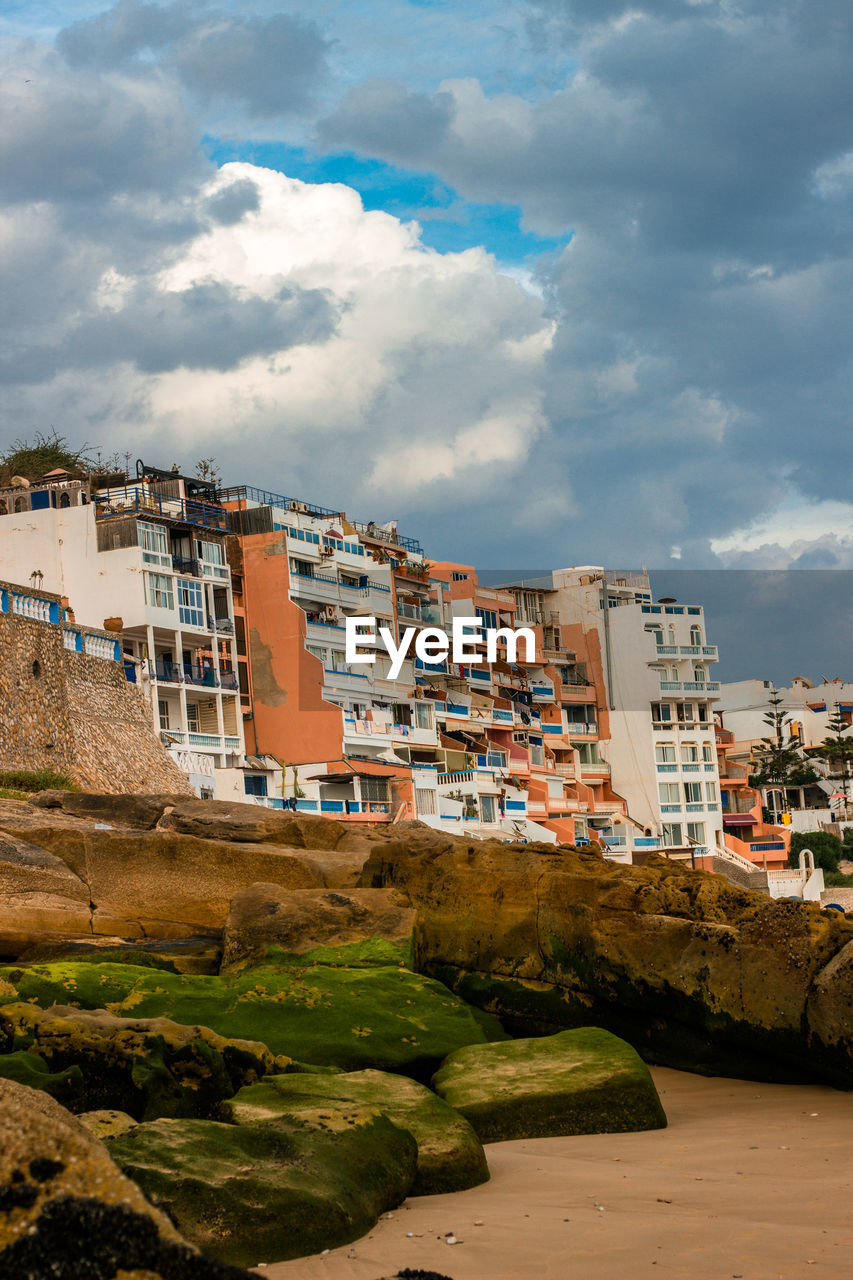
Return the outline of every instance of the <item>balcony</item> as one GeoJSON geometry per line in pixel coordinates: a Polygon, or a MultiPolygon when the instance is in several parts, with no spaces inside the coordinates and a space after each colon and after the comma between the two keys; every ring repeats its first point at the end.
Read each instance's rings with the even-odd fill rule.
{"type": "Polygon", "coordinates": [[[184,664],[183,668],[184,682],[190,684],[213,688],[219,687],[219,682],[216,671],[212,667],[205,667],[192,664],[184,664]]]}
{"type": "Polygon", "coordinates": [[[219,677],[220,686],[225,689],[237,691],[239,687],[238,677],[236,672],[232,670],[220,668],[219,677]]]}
{"type": "Polygon", "coordinates": [[[678,646],[672,645],[656,644],[656,653],[660,656],[676,656],[678,652],[678,646]]]}
{"type": "Polygon", "coordinates": [[[96,521],[129,514],[148,515],[159,515],[174,522],[201,528],[228,531],[230,527],[228,514],[223,508],[195,500],[169,497],[142,486],[113,488],[92,497],[96,521]]]}
{"type": "Polygon", "coordinates": [[[593,722],[569,722],[566,732],[569,738],[582,737],[596,737],[598,733],[597,724],[593,722]]]}
{"type": "Polygon", "coordinates": [[[700,656],[702,651],[702,646],[698,645],[680,645],[679,650],[681,655],[690,656],[700,656]]]}
{"type": "Polygon", "coordinates": [[[216,631],[226,635],[233,635],[235,631],[234,623],[232,619],[225,617],[214,619],[214,627],[216,631]]]}
{"type": "Polygon", "coordinates": [[[172,661],[156,660],[152,664],[149,660],[149,673],[159,682],[178,684],[183,682],[183,668],[172,661]]]}
{"type": "Polygon", "coordinates": [[[702,645],[702,656],[708,658],[713,661],[718,661],[718,647],[715,645],[702,645]]]}
{"type": "Polygon", "coordinates": [[[678,765],[674,763],[658,763],[656,767],[658,773],[675,773],[678,769],[678,765]]]}
{"type": "Polygon", "coordinates": [[[659,685],[661,692],[678,692],[689,686],[681,684],[683,683],[679,681],[669,681],[661,680],[659,685]]]}
{"type": "Polygon", "coordinates": [[[172,555],[172,567],[177,572],[188,576],[201,577],[201,565],[198,559],[172,555]]]}

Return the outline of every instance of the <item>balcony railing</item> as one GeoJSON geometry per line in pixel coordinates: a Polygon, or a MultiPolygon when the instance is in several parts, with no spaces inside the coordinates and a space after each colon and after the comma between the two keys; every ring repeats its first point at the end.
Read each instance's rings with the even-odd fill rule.
{"type": "Polygon", "coordinates": [[[236,671],[220,668],[219,679],[222,688],[236,691],[239,686],[238,677],[236,671]]]}
{"type": "Polygon", "coordinates": [[[182,667],[175,663],[163,660],[156,660],[149,663],[149,673],[153,675],[155,679],[162,682],[177,683],[182,683],[183,679],[183,671],[182,667]]]}
{"type": "Polygon", "coordinates": [[[185,682],[208,687],[218,687],[219,683],[216,672],[212,667],[204,667],[193,664],[184,664],[183,670],[185,682]]]}
{"type": "Polygon", "coordinates": [[[175,571],[185,575],[199,577],[201,576],[201,566],[198,559],[172,555],[172,566],[175,571]]]}
{"type": "Polygon", "coordinates": [[[126,487],[109,490],[92,498],[96,520],[135,513],[142,515],[159,515],[172,521],[199,527],[227,531],[230,527],[228,513],[220,507],[198,501],[168,497],[144,488],[126,487]]]}

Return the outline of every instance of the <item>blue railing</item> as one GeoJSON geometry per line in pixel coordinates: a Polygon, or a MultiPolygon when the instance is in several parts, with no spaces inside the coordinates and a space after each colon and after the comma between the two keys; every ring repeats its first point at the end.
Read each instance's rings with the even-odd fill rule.
{"type": "Polygon", "coordinates": [[[239,686],[237,673],[233,671],[220,669],[219,677],[221,687],[233,690],[237,690],[239,686]]]}
{"type": "Polygon", "coordinates": [[[105,493],[92,496],[96,520],[132,513],[143,515],[160,515],[172,521],[224,531],[228,531],[230,527],[228,513],[221,508],[202,502],[166,496],[154,492],[125,487],[121,489],[112,489],[105,493]]]}
{"type": "Polygon", "coordinates": [[[207,668],[192,664],[184,664],[183,668],[185,681],[189,683],[210,687],[217,687],[219,683],[215,670],[211,667],[207,668]]]}
{"type": "Polygon", "coordinates": [[[157,680],[175,683],[181,683],[183,680],[183,672],[181,667],[176,663],[157,660],[153,664],[153,674],[157,680]]]}
{"type": "MultiPolygon", "coordinates": [[[[343,513],[337,510],[322,507],[251,486],[240,485],[218,490],[218,496],[224,502],[244,498],[267,506],[274,507],[287,511],[294,510],[318,519],[332,518],[339,519],[343,513]]],[[[397,535],[393,535],[370,524],[356,521],[349,521],[359,532],[364,533],[369,537],[403,547],[422,555],[424,549],[417,540],[397,535]]]]}
{"type": "Polygon", "coordinates": [[[756,852],[784,850],[784,842],[776,842],[751,843],[750,848],[751,852],[756,852]]]}

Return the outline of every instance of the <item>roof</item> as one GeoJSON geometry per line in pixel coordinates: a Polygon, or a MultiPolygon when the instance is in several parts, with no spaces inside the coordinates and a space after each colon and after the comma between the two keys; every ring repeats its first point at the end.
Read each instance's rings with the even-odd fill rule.
{"type": "Polygon", "coordinates": [[[731,814],[723,813],[723,822],[730,825],[741,826],[749,826],[754,825],[759,821],[754,815],[741,813],[731,814]]]}

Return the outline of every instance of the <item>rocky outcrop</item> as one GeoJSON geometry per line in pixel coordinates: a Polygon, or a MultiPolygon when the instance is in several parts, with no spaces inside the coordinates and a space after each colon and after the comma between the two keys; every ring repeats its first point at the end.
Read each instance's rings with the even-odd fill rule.
{"type": "Polygon", "coordinates": [[[18,963],[25,966],[62,960],[69,960],[96,964],[113,963],[148,966],[178,973],[214,974],[219,972],[222,954],[222,942],[220,933],[178,938],[156,939],[126,938],[106,936],[64,937],[52,941],[38,942],[24,949],[17,957],[18,963]]]}
{"type": "MultiPolygon", "coordinates": [[[[462,1045],[506,1037],[496,1018],[477,1013],[436,980],[393,966],[348,968],[336,964],[299,967],[266,965],[219,977],[176,974],[128,965],[56,963],[28,968],[0,969],[0,1015],[8,1012],[8,1006],[32,1008],[31,1002],[45,1009],[60,1002],[73,1008],[97,1010],[104,1007],[123,1020],[165,1018],[197,1032],[206,1027],[229,1039],[257,1041],[273,1053],[299,1059],[305,1063],[354,1070],[375,1067],[427,1080],[447,1054],[462,1045]]],[[[89,1106],[122,1104],[90,1102],[89,1106]]]]}
{"type": "Polygon", "coordinates": [[[85,1248],[87,1274],[100,1280],[249,1280],[248,1273],[201,1256],[184,1242],[166,1215],[152,1206],[134,1183],[122,1175],[100,1141],[49,1096],[9,1081],[0,1080],[0,1275],[30,1280],[79,1274],[81,1248],[85,1248]]]}
{"type": "Polygon", "coordinates": [[[499,1015],[512,1031],[540,1033],[597,1024],[629,1040],[647,1060],[712,1073],[786,1080],[822,1078],[846,1087],[853,1085],[853,1057],[848,1036],[853,922],[812,904],[774,900],[659,857],[639,868],[609,863],[595,853],[542,845],[469,844],[451,839],[416,837],[375,846],[361,879],[365,886],[399,888],[418,912],[417,965],[440,978],[467,1000],[499,1015]]]}
{"type": "Polygon", "coordinates": [[[34,804],[0,800],[0,957],[15,958],[30,946],[96,935],[123,938],[186,938],[223,930],[232,898],[259,881],[282,889],[353,888],[377,835],[349,830],[345,824],[243,804],[183,799],[173,794],[155,796],[94,794],[56,791],[41,793],[34,804]]]}
{"type": "Polygon", "coordinates": [[[360,1106],[382,1115],[412,1134],[418,1145],[417,1170],[411,1193],[418,1196],[462,1190],[488,1181],[489,1173],[482,1145],[469,1122],[426,1087],[403,1077],[373,1070],[341,1074],[292,1074],[272,1076],[259,1083],[245,1088],[223,1107],[226,1115],[238,1124],[254,1124],[282,1118],[290,1120],[330,1110],[338,1114],[360,1106]]]}
{"type": "Polygon", "coordinates": [[[594,1028],[583,1028],[534,1039],[522,1039],[500,1044],[466,1047],[451,1054],[433,1078],[433,1088],[450,1106],[465,1116],[483,1143],[528,1138],[596,1133],[636,1131],[666,1127],[666,1117],[647,1067],[631,1046],[607,1032],[594,1028]]]}
{"type": "MultiPolygon", "coordinates": [[[[41,1060],[50,1076],[42,1083],[36,1074],[27,1082],[57,1094],[72,1111],[86,1111],[105,1108],[125,1111],[138,1120],[162,1116],[210,1116],[218,1111],[219,1104],[245,1084],[253,1083],[270,1071],[286,1066],[289,1060],[276,1059],[263,1043],[223,1037],[203,1026],[185,1026],[166,1018],[121,1017],[102,1009],[87,1011],[61,1006],[44,1008],[24,1003],[0,1006],[0,1047],[16,1060],[22,1050],[41,1060]]],[[[4,1055],[0,1051],[0,1075],[4,1074],[4,1055]]]]}
{"type": "Polygon", "coordinates": [[[382,1116],[354,1108],[345,1113],[319,1109],[313,1116],[303,1115],[300,1121],[241,1126],[194,1120],[161,1120],[138,1126],[108,1143],[115,1161],[145,1192],[165,1208],[185,1237],[223,1260],[248,1266],[300,1256],[347,1243],[367,1232],[382,1212],[396,1207],[407,1195],[415,1175],[417,1147],[411,1135],[382,1116]]]}
{"type": "Polygon", "coordinates": [[[234,896],[225,926],[222,968],[224,972],[263,960],[271,947],[288,956],[316,955],[320,951],[328,961],[335,950],[351,965],[356,958],[360,943],[375,963],[411,963],[415,916],[406,899],[395,891],[386,889],[322,890],[289,890],[272,884],[256,884],[234,896]]]}

